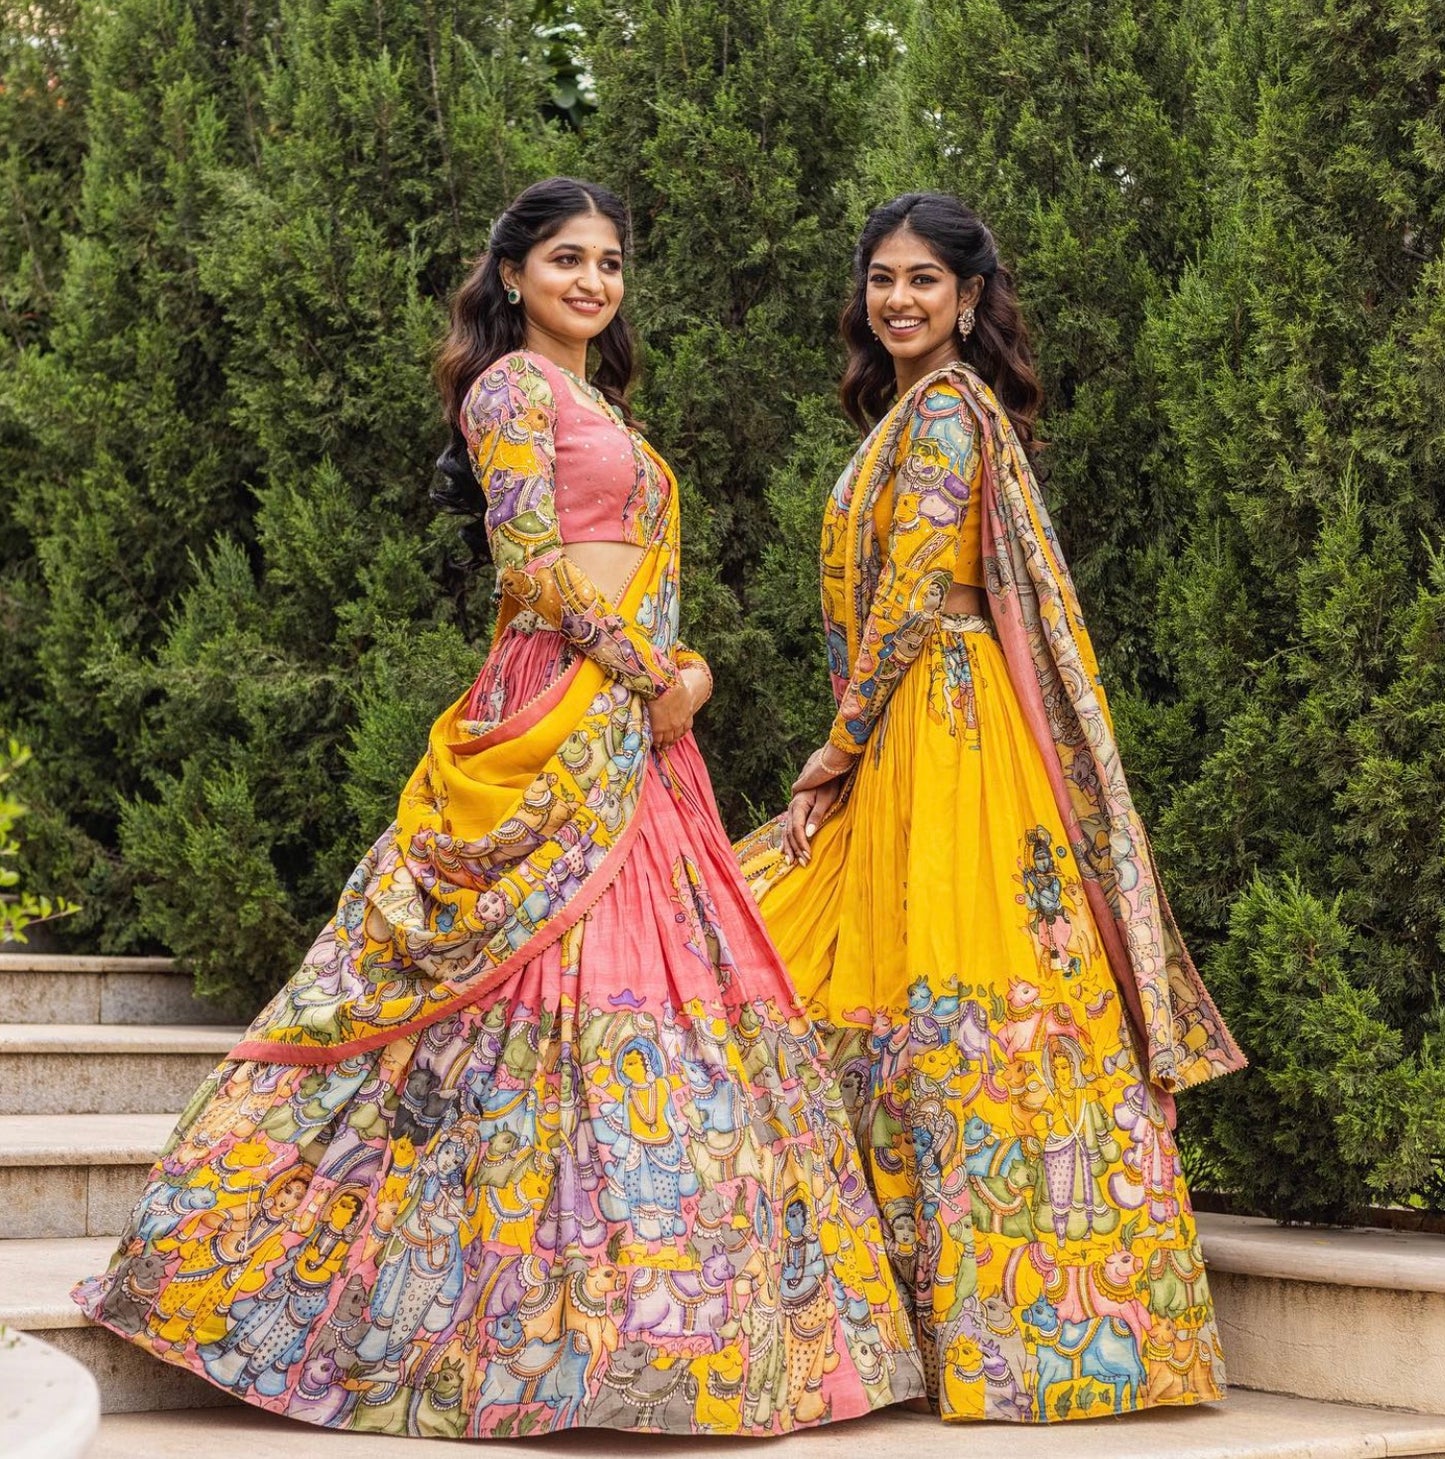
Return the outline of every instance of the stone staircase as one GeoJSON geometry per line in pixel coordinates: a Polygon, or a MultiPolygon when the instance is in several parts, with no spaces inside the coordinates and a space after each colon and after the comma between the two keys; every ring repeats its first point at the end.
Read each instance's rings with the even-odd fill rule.
{"type": "MultiPolygon", "coordinates": [[[[330,1433],[291,1423],[233,1402],[198,1378],[160,1363],[82,1318],[67,1296],[73,1281],[104,1268],[144,1177],[191,1091],[234,1042],[238,1029],[219,1025],[168,961],[3,954],[0,958],[0,1325],[43,1340],[86,1365],[98,1382],[103,1418],[87,1459],[190,1459],[199,1452],[246,1453],[249,1459],[415,1459],[440,1442],[330,1433]]],[[[1269,1224],[1206,1216],[1200,1220],[1233,1381],[1227,1404],[1042,1428],[990,1425],[986,1441],[990,1459],[1373,1459],[1378,1456],[1445,1455],[1445,1238],[1375,1233],[1281,1231],[1269,1224]],[[1338,1401],[1362,1394],[1386,1406],[1366,1409],[1338,1401]]],[[[872,1451],[880,1459],[953,1459],[979,1441],[921,1415],[896,1410],[769,1446],[781,1459],[872,1451]]],[[[706,1441],[590,1432],[522,1443],[488,1442],[487,1454],[536,1456],[540,1450],[650,1459],[699,1451],[706,1441]]],[[[3,1344],[0,1340],[0,1438],[7,1402],[3,1344]]]]}
{"type": "Polygon", "coordinates": [[[185,1372],[166,1367],[84,1320],[67,1295],[76,1279],[104,1270],[144,1180],[189,1094],[233,1045],[240,1030],[217,1024],[211,1007],[192,996],[191,981],[165,959],[74,957],[0,953],[0,1324],[38,1338],[85,1364],[100,1384],[102,1408],[109,1413],[205,1406],[226,1402],[225,1396],[185,1372]]]}

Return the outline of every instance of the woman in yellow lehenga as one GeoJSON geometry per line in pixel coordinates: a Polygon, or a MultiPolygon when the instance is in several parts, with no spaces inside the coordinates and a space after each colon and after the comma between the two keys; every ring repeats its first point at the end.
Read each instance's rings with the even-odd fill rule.
{"type": "Polygon", "coordinates": [[[867,436],[827,501],[822,534],[823,625],[839,708],[829,739],[798,777],[790,810],[737,848],[767,924],[834,1056],[924,1359],[930,1399],[943,1418],[1049,1421],[1223,1397],[1223,1367],[1189,1201],[1172,1133],[1173,1093],[1244,1063],[1182,947],[1124,778],[1095,658],[1027,456],[1041,396],[1011,279],[983,222],[950,196],[912,193],[875,210],[862,233],[843,330],[850,352],[843,403],[867,436]]]}

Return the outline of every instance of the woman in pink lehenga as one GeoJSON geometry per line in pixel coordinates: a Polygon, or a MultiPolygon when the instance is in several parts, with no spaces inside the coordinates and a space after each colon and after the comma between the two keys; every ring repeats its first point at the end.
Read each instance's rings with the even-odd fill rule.
{"type": "Polygon", "coordinates": [[[856,1415],[921,1393],[922,1379],[838,1090],[737,869],[689,725],[711,686],[705,662],[678,642],[676,483],[626,414],[633,352],[619,312],[627,219],[615,196],[589,184],[556,178],[526,190],[494,225],[489,249],[458,293],[437,379],[466,451],[451,457],[448,505],[484,516],[501,595],[493,648],[475,684],[438,721],[391,825],[358,866],[304,964],[193,1100],[159,1164],[108,1274],[79,1284],[76,1300],[93,1319],[256,1405],[333,1428],[449,1436],[509,1436],[574,1426],[764,1434],[856,1415]],[[222,1225],[240,1254],[194,1324],[166,1291],[222,1225]],[[305,1172],[306,1197],[281,1219],[266,1196],[281,1171],[305,1172]],[[591,384],[585,377],[589,344],[601,361],[591,384]]]}

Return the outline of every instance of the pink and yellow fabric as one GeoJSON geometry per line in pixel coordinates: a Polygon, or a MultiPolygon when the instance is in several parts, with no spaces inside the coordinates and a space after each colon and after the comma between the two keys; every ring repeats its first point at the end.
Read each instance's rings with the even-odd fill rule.
{"type": "Polygon", "coordinates": [[[193,1099],[145,1186],[109,1271],[79,1284],[75,1299],[93,1320],[242,1400],[300,1420],[354,1432],[506,1439],[582,1425],[688,1434],[771,1434],[861,1414],[922,1392],[922,1372],[839,1089],[737,868],[694,740],[652,748],[647,703],[677,677],[677,501],[666,465],[615,417],[582,419],[565,380],[537,356],[504,358],[476,383],[464,415],[504,594],[495,642],[473,686],[440,717],[391,826],[358,866],[304,964],[193,1099]],[[606,535],[644,548],[639,570],[612,604],[561,550],[559,528],[602,521],[597,503],[565,511],[588,491],[614,504],[606,535]]]}
{"type": "Polygon", "coordinates": [[[559,533],[554,482],[557,395],[536,357],[518,354],[483,375],[468,396],[463,415],[479,478],[487,485],[488,523],[502,599],[493,642],[500,643],[516,616],[529,611],[577,650],[565,671],[519,710],[497,724],[467,718],[477,696],[470,689],[435,721],[427,751],[401,796],[397,817],[347,883],[334,918],[314,944],[300,971],[261,1013],[236,1051],[238,1057],[302,1063],[331,1062],[417,1031],[494,988],[573,925],[609,881],[629,842],[650,746],[644,701],[673,685],[688,652],[677,643],[678,512],[671,470],[643,441],[635,515],[618,525],[618,541],[633,536],[646,552],[619,605],[611,605],[565,554],[559,533]],[[557,868],[571,846],[586,847],[584,876],[562,877],[557,868]]]}

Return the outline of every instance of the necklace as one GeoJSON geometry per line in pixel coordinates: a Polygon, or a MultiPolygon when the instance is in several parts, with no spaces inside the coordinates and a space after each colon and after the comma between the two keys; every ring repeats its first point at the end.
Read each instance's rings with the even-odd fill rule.
{"type": "Polygon", "coordinates": [[[601,407],[607,418],[630,435],[635,436],[636,432],[624,421],[614,405],[586,378],[578,375],[560,364],[557,368],[570,380],[582,388],[589,398],[601,407]]]}

